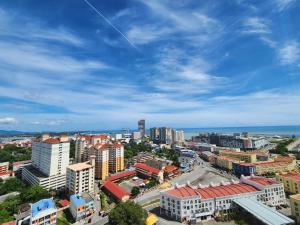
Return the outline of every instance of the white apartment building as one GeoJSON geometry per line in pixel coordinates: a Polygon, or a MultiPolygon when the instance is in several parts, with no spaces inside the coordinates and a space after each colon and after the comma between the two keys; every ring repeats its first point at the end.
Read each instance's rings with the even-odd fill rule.
{"type": "Polygon", "coordinates": [[[250,176],[252,177],[242,177],[240,181],[224,182],[217,184],[204,185],[192,186],[188,183],[185,185],[177,185],[167,190],[162,191],[160,195],[160,212],[178,221],[199,221],[208,220],[215,216],[219,215],[222,211],[225,213],[236,208],[237,206],[234,202],[234,200],[244,198],[249,198],[255,201],[261,202],[272,207],[286,204],[286,202],[283,185],[273,180],[262,177],[250,176]]]}
{"type": "Polygon", "coordinates": [[[42,140],[37,142],[33,142],[32,147],[32,165],[26,166],[23,168],[22,175],[22,179],[33,185],[40,185],[49,190],[50,188],[57,189],[65,187],[66,181],[66,169],[69,164],[69,154],[70,144],[67,136],[62,136],[59,138],[50,138],[49,135],[43,135],[42,140]]]}
{"type": "Polygon", "coordinates": [[[74,164],[67,167],[67,177],[66,186],[69,191],[69,193],[74,194],[85,192],[93,194],[94,193],[95,173],[95,156],[90,156],[90,161],[74,164]]]}
{"type": "Polygon", "coordinates": [[[175,131],[175,136],[176,134],[175,141],[179,143],[183,143],[185,140],[184,135],[184,131],[180,130],[182,131],[175,131]]]}
{"type": "Polygon", "coordinates": [[[133,132],[132,135],[132,139],[136,141],[136,140],[140,140],[142,136],[141,133],[142,132],[133,132]]]}

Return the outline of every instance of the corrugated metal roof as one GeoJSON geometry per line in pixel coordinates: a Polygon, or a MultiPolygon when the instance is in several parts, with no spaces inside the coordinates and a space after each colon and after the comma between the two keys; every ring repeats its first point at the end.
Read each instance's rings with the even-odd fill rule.
{"type": "Polygon", "coordinates": [[[244,209],[246,210],[258,219],[260,220],[264,223],[268,225],[278,225],[289,224],[294,223],[294,221],[288,217],[265,205],[253,199],[247,198],[240,198],[238,199],[233,200],[233,201],[244,209]]]}

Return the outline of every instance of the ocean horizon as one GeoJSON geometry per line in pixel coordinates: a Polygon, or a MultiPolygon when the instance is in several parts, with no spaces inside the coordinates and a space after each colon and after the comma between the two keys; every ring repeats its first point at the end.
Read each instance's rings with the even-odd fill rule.
{"type": "MultiPolygon", "coordinates": [[[[230,127],[217,127],[195,128],[174,128],[177,130],[183,130],[185,133],[185,138],[188,139],[192,136],[198,135],[200,133],[210,132],[225,133],[236,133],[247,132],[250,134],[258,134],[275,135],[279,135],[290,136],[295,135],[296,137],[300,137],[300,125],[290,125],[282,126],[284,125],[280,126],[252,126],[230,127]]],[[[120,130],[105,130],[91,131],[87,131],[85,132],[96,133],[118,133],[122,132],[121,128],[120,130]]],[[[129,129],[129,131],[136,131],[136,129],[129,129]]],[[[147,133],[149,133],[149,129],[147,129],[147,133]]]]}

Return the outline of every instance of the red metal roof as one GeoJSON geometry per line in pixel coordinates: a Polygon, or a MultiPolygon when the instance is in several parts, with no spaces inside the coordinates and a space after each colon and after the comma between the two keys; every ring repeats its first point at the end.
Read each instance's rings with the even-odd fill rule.
{"type": "Polygon", "coordinates": [[[197,196],[201,196],[202,199],[206,199],[215,198],[234,195],[245,193],[255,192],[259,191],[256,188],[250,185],[246,184],[239,183],[237,184],[221,185],[219,186],[202,188],[198,188],[194,189],[194,188],[188,186],[177,188],[167,191],[167,194],[172,195],[179,198],[197,196]]]}
{"type": "Polygon", "coordinates": [[[167,165],[164,169],[166,172],[170,173],[175,171],[178,170],[178,167],[177,167],[173,165],[167,165]]]}
{"type": "Polygon", "coordinates": [[[154,168],[142,163],[137,163],[136,162],[135,167],[146,171],[150,174],[155,173],[153,174],[157,174],[161,171],[158,169],[154,168]]]}
{"type": "Polygon", "coordinates": [[[248,178],[252,181],[261,185],[266,186],[272,185],[274,184],[278,184],[278,182],[274,180],[268,178],[262,177],[250,177],[252,178],[248,178]]]}
{"type": "Polygon", "coordinates": [[[117,198],[117,199],[122,200],[123,197],[131,195],[128,192],[123,189],[118,185],[110,181],[106,181],[103,186],[104,188],[117,198]]]}
{"type": "Polygon", "coordinates": [[[69,205],[69,201],[67,199],[63,199],[58,202],[62,207],[68,206],[69,205]]]}
{"type": "Polygon", "coordinates": [[[25,163],[29,163],[33,161],[31,160],[23,160],[25,161],[21,161],[13,162],[13,165],[20,165],[25,163]]]}
{"type": "Polygon", "coordinates": [[[117,174],[114,175],[109,177],[108,180],[108,181],[112,181],[113,182],[119,179],[128,177],[136,174],[136,171],[134,170],[130,171],[127,171],[117,174]]]}

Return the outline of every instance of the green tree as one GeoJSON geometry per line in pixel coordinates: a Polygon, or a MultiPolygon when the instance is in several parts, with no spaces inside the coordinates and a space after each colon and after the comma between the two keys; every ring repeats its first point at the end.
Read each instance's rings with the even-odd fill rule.
{"type": "Polygon", "coordinates": [[[147,211],[145,210],[139,205],[131,201],[126,201],[128,202],[118,204],[110,213],[109,216],[109,224],[112,225],[133,225],[131,224],[138,225],[145,225],[145,223],[147,216],[147,211]]]}
{"type": "Polygon", "coordinates": [[[104,192],[101,192],[100,194],[101,208],[105,210],[106,208],[107,200],[106,196],[104,192]]]}
{"type": "Polygon", "coordinates": [[[21,180],[20,180],[16,178],[11,178],[9,179],[4,182],[0,184],[0,195],[3,195],[11,192],[18,191],[18,192],[22,191],[22,190],[24,186],[21,180]]]}
{"type": "Polygon", "coordinates": [[[70,158],[75,158],[75,142],[76,141],[72,140],[70,142],[70,158]]]}
{"type": "Polygon", "coordinates": [[[133,196],[137,196],[140,192],[140,191],[139,187],[133,187],[131,191],[131,195],[133,196]]]}
{"type": "Polygon", "coordinates": [[[51,196],[44,188],[38,185],[33,185],[23,191],[20,195],[22,201],[25,202],[35,202],[45,198],[50,198],[51,196]]]}
{"type": "Polygon", "coordinates": [[[14,216],[10,215],[10,213],[6,210],[0,208],[0,224],[7,222],[9,222],[15,219],[14,216]]]}

